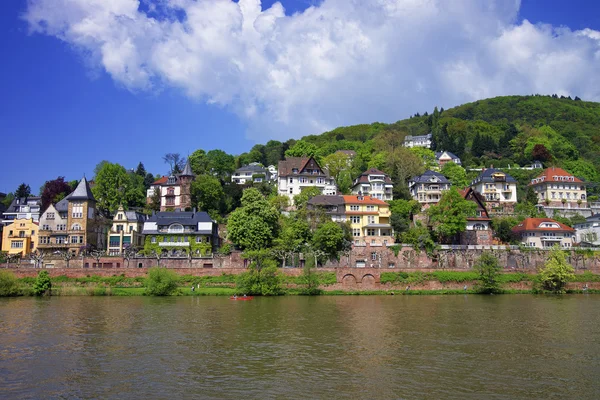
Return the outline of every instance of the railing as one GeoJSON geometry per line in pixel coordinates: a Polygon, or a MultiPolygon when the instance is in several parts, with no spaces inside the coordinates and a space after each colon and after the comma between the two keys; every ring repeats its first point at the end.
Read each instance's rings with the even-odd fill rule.
{"type": "Polygon", "coordinates": [[[160,242],[157,244],[161,247],[186,247],[190,246],[190,242],[160,242]]]}
{"type": "Polygon", "coordinates": [[[566,237],[560,236],[541,236],[541,240],[559,241],[564,239],[566,237]]]}

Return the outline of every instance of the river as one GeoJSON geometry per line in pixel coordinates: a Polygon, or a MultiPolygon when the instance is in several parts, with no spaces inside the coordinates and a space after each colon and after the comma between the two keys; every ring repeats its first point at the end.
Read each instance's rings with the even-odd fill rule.
{"type": "Polygon", "coordinates": [[[442,296],[338,296],[259,298],[249,301],[232,301],[223,297],[73,297],[0,299],[0,398],[119,398],[152,399],[189,398],[216,399],[311,399],[478,398],[505,399],[600,398],[600,295],[572,295],[561,297],[522,295],[482,296],[470,295],[442,296]]]}

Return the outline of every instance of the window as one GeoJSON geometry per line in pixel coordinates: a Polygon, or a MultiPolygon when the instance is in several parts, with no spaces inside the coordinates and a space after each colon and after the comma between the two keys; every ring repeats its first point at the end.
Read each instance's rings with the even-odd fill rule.
{"type": "Polygon", "coordinates": [[[77,203],[73,203],[72,208],[72,218],[83,218],[83,203],[79,202],[75,202],[77,203]]]}
{"type": "Polygon", "coordinates": [[[375,211],[375,206],[373,205],[367,205],[366,208],[367,211],[375,211]]]}
{"type": "Polygon", "coordinates": [[[289,179],[289,183],[292,184],[293,183],[293,179],[291,176],[289,179]]]}
{"type": "Polygon", "coordinates": [[[31,236],[34,236],[35,235],[35,231],[33,229],[31,232],[31,236]]]}
{"type": "Polygon", "coordinates": [[[42,230],[50,230],[50,226],[46,224],[44,225],[42,225],[42,230]]]}
{"type": "Polygon", "coordinates": [[[375,222],[375,216],[368,216],[367,219],[368,224],[374,224],[375,222]]]}
{"type": "Polygon", "coordinates": [[[156,237],[152,236],[154,237],[151,237],[151,243],[156,243],[156,237]]]}
{"type": "Polygon", "coordinates": [[[308,179],[304,177],[300,177],[299,179],[299,183],[308,183],[308,179]]]}
{"type": "Polygon", "coordinates": [[[131,224],[129,227],[129,233],[132,233],[133,231],[133,227],[131,224]]]}
{"type": "Polygon", "coordinates": [[[359,216],[351,216],[350,219],[351,223],[357,224],[361,222],[360,221],[361,217],[359,216]]]}
{"type": "Polygon", "coordinates": [[[293,194],[293,188],[290,188],[289,191],[290,194],[293,194]]]}
{"type": "Polygon", "coordinates": [[[359,205],[351,205],[350,208],[351,211],[359,211],[360,207],[359,205]]]}
{"type": "Polygon", "coordinates": [[[11,248],[15,249],[19,249],[23,248],[23,241],[12,241],[11,244],[11,248]]]}
{"type": "Polygon", "coordinates": [[[55,217],[55,213],[53,212],[48,212],[46,216],[46,219],[51,220],[53,220],[55,217]]]}
{"type": "Polygon", "coordinates": [[[59,244],[65,244],[66,242],[66,237],[64,236],[58,236],[56,239],[56,243],[59,244]]]}
{"type": "Polygon", "coordinates": [[[184,231],[184,227],[180,224],[171,224],[168,229],[168,233],[183,233],[184,231]]]}
{"type": "Polygon", "coordinates": [[[50,244],[49,237],[40,237],[40,244],[49,244],[49,242],[50,244]]]}
{"type": "Polygon", "coordinates": [[[353,228],[352,231],[354,237],[358,237],[361,236],[361,230],[356,228],[353,228]]]}
{"type": "Polygon", "coordinates": [[[175,205],[175,201],[173,197],[169,197],[167,198],[166,199],[166,205],[170,206],[175,205]]]}
{"type": "Polygon", "coordinates": [[[118,216],[118,220],[122,220],[123,218],[123,214],[119,213],[118,216]]]}
{"type": "Polygon", "coordinates": [[[370,228],[368,229],[367,230],[367,236],[376,236],[376,229],[370,228]]]}
{"type": "Polygon", "coordinates": [[[395,263],[391,262],[389,263],[388,264],[388,268],[395,268],[395,263]]]}
{"type": "Polygon", "coordinates": [[[66,224],[59,224],[58,226],[57,224],[57,229],[58,231],[62,231],[66,230],[66,224]]]}
{"type": "Polygon", "coordinates": [[[316,184],[323,184],[325,183],[325,179],[323,178],[317,178],[316,182],[318,183],[316,184]]]}
{"type": "Polygon", "coordinates": [[[375,252],[371,252],[371,259],[372,261],[376,261],[377,259],[377,253],[375,252]]]}
{"type": "Polygon", "coordinates": [[[82,228],[80,224],[76,223],[72,225],[71,230],[77,231],[82,230],[82,228]]]}
{"type": "Polygon", "coordinates": [[[167,195],[170,196],[174,196],[175,194],[175,189],[171,187],[170,186],[167,190],[167,195]]]}

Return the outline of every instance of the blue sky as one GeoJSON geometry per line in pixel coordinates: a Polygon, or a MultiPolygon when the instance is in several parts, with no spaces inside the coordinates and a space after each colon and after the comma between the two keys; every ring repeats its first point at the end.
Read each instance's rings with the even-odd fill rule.
{"type": "MultiPolygon", "coordinates": [[[[98,49],[88,42],[81,46],[81,38],[62,38],[50,29],[30,34],[30,22],[21,18],[29,7],[25,1],[7,0],[0,3],[0,46],[3,56],[0,65],[0,130],[3,151],[0,160],[0,192],[14,191],[20,182],[29,183],[36,194],[44,181],[64,175],[68,180],[91,177],[95,164],[105,159],[134,169],[140,160],[151,173],[166,173],[167,167],[160,157],[168,152],[190,153],[199,148],[207,150],[219,148],[233,154],[247,151],[256,143],[264,143],[271,138],[283,140],[341,125],[379,121],[390,122],[430,108],[437,104],[447,107],[482,96],[511,93],[520,89],[481,86],[457,96],[427,86],[432,80],[423,71],[423,82],[415,86],[394,76],[396,68],[386,68],[380,64],[361,70],[359,60],[356,68],[331,68],[330,60],[319,63],[317,73],[324,71],[318,87],[308,88],[304,82],[314,81],[315,72],[288,70],[284,76],[297,72],[296,81],[301,83],[282,91],[262,93],[265,84],[281,77],[281,69],[265,69],[257,64],[255,75],[242,75],[239,82],[223,89],[208,82],[191,95],[187,90],[199,79],[211,80],[211,75],[203,72],[189,81],[174,80],[160,65],[153,72],[163,82],[149,90],[143,83],[129,83],[121,74],[107,72],[106,64],[90,58],[88,54],[98,49]],[[391,100],[378,105],[371,92],[379,79],[387,78],[398,87],[385,95],[391,100]],[[340,90],[339,96],[332,96],[328,83],[340,90]],[[254,91],[261,92],[261,98],[253,103],[254,91]],[[354,76],[367,77],[364,86],[354,76]],[[289,91],[289,107],[279,110],[280,104],[288,102],[289,91]],[[345,78],[353,84],[346,90],[345,78]]],[[[495,16],[503,23],[519,27],[524,18],[530,22],[550,24],[553,28],[568,27],[572,32],[585,29],[600,30],[600,5],[594,1],[572,0],[523,0],[517,15],[508,23],[501,15],[495,16]]],[[[295,29],[284,43],[272,38],[267,59],[277,58],[273,51],[287,47],[291,39],[314,29],[315,22],[296,18],[295,29]]],[[[558,85],[548,84],[547,94],[563,89],[567,93],[590,84],[569,76],[558,85]]],[[[321,2],[283,0],[286,16],[301,13],[312,4],[321,8],[321,2]]],[[[422,55],[418,50],[405,45],[389,51],[407,64],[422,55]]],[[[544,90],[544,81],[531,83],[532,78],[519,71],[526,93],[544,90]]],[[[335,31],[327,33],[335,48],[345,49],[344,43],[356,43],[356,38],[346,26],[343,31],[347,36],[338,47],[335,31]]],[[[479,45],[471,40],[457,38],[451,47],[460,53],[479,45]]],[[[492,75],[496,81],[511,80],[493,65],[489,71],[479,72],[482,79],[492,75]]],[[[475,13],[444,22],[448,25],[465,26],[463,18],[476,20],[482,18],[475,13]]],[[[424,32],[421,50],[425,54],[428,41],[441,35],[437,31],[428,35],[424,32]]],[[[464,66],[453,77],[463,77],[465,62],[448,58],[445,64],[464,66]]],[[[555,34],[548,32],[544,49],[550,53],[555,34]]],[[[541,29],[521,27],[519,34],[541,34],[541,29]]],[[[381,37],[379,32],[365,35],[371,46],[381,37]]],[[[222,60],[215,58],[209,72],[223,68],[222,60]]],[[[561,50],[571,45],[570,38],[555,45],[561,50]]],[[[351,48],[335,55],[336,60],[356,50],[351,48]]],[[[340,8],[340,15],[352,16],[354,11],[340,8]]],[[[303,48],[301,38],[297,47],[281,51],[293,52],[303,48]]],[[[273,1],[262,3],[263,11],[271,8],[273,1]]],[[[322,19],[336,13],[335,7],[331,7],[322,19]]],[[[478,62],[478,68],[486,68],[493,62],[478,62]]],[[[213,59],[204,52],[200,60],[213,59]]],[[[596,100],[594,92],[590,92],[587,99],[596,100]]],[[[234,45],[228,57],[240,49],[234,45]]],[[[43,5],[51,0],[34,0],[43,5]]],[[[40,5],[39,16],[47,11],[40,5]]],[[[371,26],[361,32],[374,32],[371,26]]],[[[585,47],[581,54],[591,54],[585,47]]],[[[399,32],[398,37],[411,33],[399,32]]],[[[252,65],[246,59],[245,68],[252,65]]]]}

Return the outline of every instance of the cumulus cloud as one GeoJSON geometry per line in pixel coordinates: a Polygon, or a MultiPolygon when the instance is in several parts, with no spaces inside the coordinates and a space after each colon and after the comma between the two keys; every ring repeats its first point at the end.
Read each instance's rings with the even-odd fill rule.
{"type": "Polygon", "coordinates": [[[157,91],[165,87],[179,88],[186,96],[232,110],[247,124],[250,137],[257,140],[272,138],[284,139],[317,133],[339,126],[376,121],[394,121],[418,111],[430,110],[436,105],[447,107],[491,96],[511,94],[550,93],[578,96],[590,100],[600,100],[600,32],[589,29],[578,31],[517,21],[520,0],[326,0],[299,13],[287,16],[281,3],[262,10],[260,0],[126,0],[30,0],[24,17],[32,32],[54,36],[82,52],[94,66],[102,68],[119,84],[132,91],[157,91]]]}

